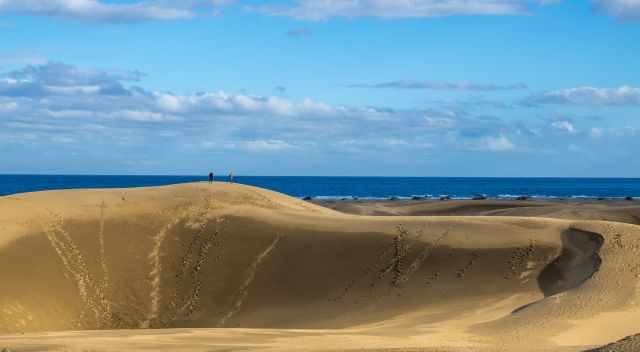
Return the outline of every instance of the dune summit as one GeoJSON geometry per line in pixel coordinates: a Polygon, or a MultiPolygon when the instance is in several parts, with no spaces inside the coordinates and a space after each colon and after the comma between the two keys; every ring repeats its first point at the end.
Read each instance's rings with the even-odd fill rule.
{"type": "MultiPolygon", "coordinates": [[[[56,350],[120,351],[125,350],[242,351],[320,350],[533,351],[581,351],[610,343],[639,332],[638,282],[640,278],[640,226],[600,221],[516,217],[414,216],[361,216],[341,213],[266,190],[246,186],[219,183],[197,184],[141,189],[53,191],[0,197],[0,347],[13,351],[56,350]]],[[[617,345],[634,345],[629,337],[617,345]]]]}

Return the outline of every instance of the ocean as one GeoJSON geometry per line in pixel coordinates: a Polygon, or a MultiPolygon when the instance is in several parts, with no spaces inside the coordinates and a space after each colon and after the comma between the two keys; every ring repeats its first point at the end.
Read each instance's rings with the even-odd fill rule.
{"type": "MultiPolygon", "coordinates": [[[[534,198],[607,198],[613,199],[629,197],[640,198],[640,179],[622,178],[488,178],[394,177],[304,177],[236,176],[235,182],[265,188],[300,198],[311,197],[322,199],[341,199],[345,198],[374,199],[386,199],[391,198],[406,199],[414,197],[437,198],[445,194],[454,199],[468,199],[478,195],[484,195],[490,198],[515,198],[519,196],[528,196],[534,198]]],[[[138,176],[54,175],[0,175],[0,196],[44,190],[90,188],[117,188],[158,186],[189,182],[206,181],[208,176],[138,176]]],[[[216,181],[228,181],[225,177],[216,181]]]]}

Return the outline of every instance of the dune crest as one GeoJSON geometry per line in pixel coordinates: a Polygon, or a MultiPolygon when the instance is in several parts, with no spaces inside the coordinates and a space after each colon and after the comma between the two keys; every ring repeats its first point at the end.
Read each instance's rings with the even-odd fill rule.
{"type": "Polygon", "coordinates": [[[640,273],[640,227],[618,223],[509,217],[419,216],[374,217],[343,214],[276,193],[247,186],[217,183],[193,184],[143,189],[60,191],[24,194],[0,198],[0,280],[4,290],[0,298],[0,346],[16,349],[29,347],[122,350],[137,348],[161,348],[171,341],[186,351],[210,350],[214,346],[267,350],[330,350],[387,348],[464,350],[577,351],[592,348],[635,334],[640,320],[637,304],[640,273]],[[610,319],[624,319],[625,324],[610,330],[596,329],[610,319]],[[70,336],[68,330],[84,331],[70,336]]]}

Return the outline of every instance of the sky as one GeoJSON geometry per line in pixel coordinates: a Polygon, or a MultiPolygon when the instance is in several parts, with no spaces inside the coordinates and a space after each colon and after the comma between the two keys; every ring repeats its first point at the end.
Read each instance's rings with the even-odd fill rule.
{"type": "Polygon", "coordinates": [[[0,173],[39,174],[135,174],[192,175],[233,171],[241,175],[594,177],[640,177],[640,0],[148,0],[0,0],[0,173]]]}

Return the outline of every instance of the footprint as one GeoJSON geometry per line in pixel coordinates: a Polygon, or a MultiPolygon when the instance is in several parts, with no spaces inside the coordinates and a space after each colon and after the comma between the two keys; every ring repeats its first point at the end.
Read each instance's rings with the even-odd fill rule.
{"type": "Polygon", "coordinates": [[[96,283],[88,269],[85,258],[77,245],[65,228],[65,221],[63,217],[56,213],[49,211],[52,221],[47,224],[43,229],[51,245],[65,268],[65,276],[73,280],[78,292],[82,306],[76,324],[78,328],[88,329],[93,328],[102,328],[109,323],[105,322],[105,318],[109,316],[109,307],[105,305],[103,286],[96,283]],[[89,316],[93,312],[93,317],[89,316]]]}
{"type": "Polygon", "coordinates": [[[349,281],[346,286],[337,297],[329,298],[329,301],[338,301],[347,297],[352,289],[365,279],[368,284],[366,284],[367,292],[355,299],[356,304],[362,299],[374,297],[380,299],[388,296],[390,291],[397,291],[399,296],[403,285],[410,280],[411,276],[420,269],[423,263],[429,258],[433,251],[448,234],[448,230],[436,237],[433,243],[424,244],[416,251],[417,244],[422,244],[420,238],[424,236],[426,225],[413,234],[401,225],[397,226],[397,235],[393,238],[392,243],[385,247],[372,265],[365,267],[360,275],[356,278],[349,281]],[[388,284],[387,290],[382,295],[378,294],[380,283],[388,284]],[[386,281],[390,273],[391,275],[389,282],[386,281]]]}
{"type": "Polygon", "coordinates": [[[464,277],[469,270],[473,267],[474,263],[478,260],[479,256],[480,255],[476,252],[472,252],[471,257],[467,263],[464,267],[457,270],[455,275],[459,278],[464,278],[464,277]]]}
{"type": "Polygon", "coordinates": [[[527,270],[526,266],[530,259],[535,255],[536,251],[535,241],[530,239],[528,247],[516,248],[512,253],[510,259],[506,262],[507,266],[507,270],[503,278],[506,280],[512,279],[514,277],[519,277],[523,271],[527,270]]]}
{"type": "Polygon", "coordinates": [[[227,321],[240,311],[249,293],[249,289],[255,278],[258,270],[263,261],[270,256],[272,252],[276,249],[281,237],[278,233],[271,244],[260,253],[258,255],[248,269],[247,275],[243,284],[239,290],[235,302],[230,311],[226,315],[222,317],[218,324],[219,327],[224,326],[227,321]]]}
{"type": "Polygon", "coordinates": [[[428,277],[426,281],[426,284],[429,285],[433,284],[434,282],[438,280],[441,275],[440,271],[436,271],[436,272],[432,274],[429,276],[428,277]]]}

